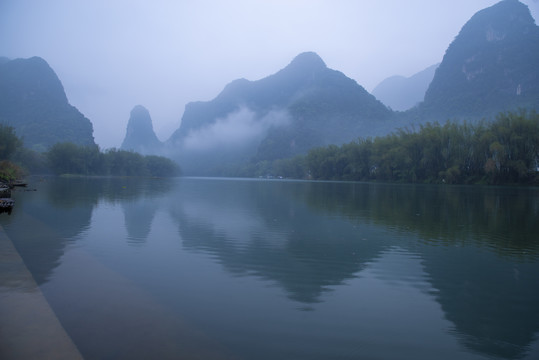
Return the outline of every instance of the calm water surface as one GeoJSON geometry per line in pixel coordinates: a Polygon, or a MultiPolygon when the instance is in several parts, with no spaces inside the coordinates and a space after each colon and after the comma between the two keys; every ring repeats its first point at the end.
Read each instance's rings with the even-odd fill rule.
{"type": "Polygon", "coordinates": [[[217,179],[115,179],[48,179],[30,184],[39,191],[13,193],[17,203],[11,216],[0,215],[0,222],[16,247],[57,316],[85,358],[90,359],[539,359],[539,188],[464,187],[217,179]]]}

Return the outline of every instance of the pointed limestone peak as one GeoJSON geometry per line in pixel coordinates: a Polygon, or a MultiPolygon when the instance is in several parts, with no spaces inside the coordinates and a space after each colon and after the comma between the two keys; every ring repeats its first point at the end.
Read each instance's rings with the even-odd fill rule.
{"type": "Polygon", "coordinates": [[[313,52],[305,52],[296,56],[292,61],[286,68],[300,69],[311,70],[315,70],[326,69],[327,67],[325,63],[322,59],[317,53],[313,52]]]}
{"type": "Polygon", "coordinates": [[[3,85],[9,88],[17,87],[26,89],[27,93],[26,96],[35,99],[42,99],[39,101],[47,101],[52,102],[56,101],[67,102],[67,98],[62,84],[56,73],[44,59],[40,57],[35,56],[30,58],[18,58],[10,61],[6,58],[0,59],[0,65],[5,72],[5,77],[2,79],[3,85]]]}
{"type": "Polygon", "coordinates": [[[161,144],[154,131],[149,111],[143,105],[137,105],[131,110],[125,138],[121,146],[121,149],[126,150],[133,150],[144,154],[153,153],[158,149],[161,144]]]}
{"type": "Polygon", "coordinates": [[[501,111],[513,110],[517,105],[527,107],[536,102],[536,95],[539,90],[536,79],[539,73],[539,30],[527,6],[516,0],[504,0],[492,6],[479,11],[464,25],[455,39],[448,48],[425,96],[425,106],[442,114],[483,116],[501,111]]]}
{"type": "Polygon", "coordinates": [[[152,122],[149,111],[145,107],[141,105],[137,105],[131,110],[128,125],[128,129],[135,129],[147,131],[153,131],[153,127],[152,122]]]}
{"type": "Polygon", "coordinates": [[[502,1],[490,7],[484,9],[476,13],[463,27],[452,45],[464,39],[472,46],[482,43],[492,43],[507,40],[527,34],[535,30],[536,26],[528,7],[524,4],[517,0],[502,0],[502,1]]]}

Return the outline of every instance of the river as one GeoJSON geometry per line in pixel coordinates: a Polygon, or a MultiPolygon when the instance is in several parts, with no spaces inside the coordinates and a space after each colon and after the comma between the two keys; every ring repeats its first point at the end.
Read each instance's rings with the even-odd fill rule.
{"type": "MultiPolygon", "coordinates": [[[[162,179],[110,178],[56,178],[32,179],[30,186],[38,191],[17,191],[12,194],[16,202],[11,215],[1,214],[0,222],[63,328],[85,359],[534,359],[539,358],[539,188],[419,185],[243,179],[190,178],[162,179]]],[[[10,282],[3,276],[1,285],[9,290],[10,282]]]]}

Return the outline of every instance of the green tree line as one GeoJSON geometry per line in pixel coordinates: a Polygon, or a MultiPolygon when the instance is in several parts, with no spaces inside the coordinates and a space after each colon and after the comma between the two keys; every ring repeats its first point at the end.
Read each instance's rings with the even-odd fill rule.
{"type": "Polygon", "coordinates": [[[383,137],[362,139],[339,146],[333,145],[311,149],[306,155],[257,165],[259,172],[271,172],[276,175],[293,178],[308,178],[322,180],[368,181],[374,180],[383,181],[462,184],[475,183],[498,184],[524,183],[529,184],[539,184],[539,115],[535,112],[522,111],[517,113],[502,113],[492,122],[482,121],[472,124],[465,122],[428,123],[416,129],[403,129],[383,137]]]}
{"type": "Polygon", "coordinates": [[[22,146],[22,140],[17,136],[13,127],[2,124],[0,124],[0,182],[11,182],[24,174],[23,169],[11,162],[10,159],[22,146]]]}
{"type": "Polygon", "coordinates": [[[37,152],[23,147],[21,139],[16,136],[13,127],[0,124],[0,179],[4,181],[11,181],[27,173],[40,174],[50,173],[55,174],[122,176],[152,176],[161,177],[176,176],[180,174],[180,168],[176,163],[165,157],[150,155],[146,156],[133,152],[115,149],[102,151],[95,145],[84,146],[71,143],[58,143],[49,148],[47,152],[37,152]]]}
{"type": "Polygon", "coordinates": [[[50,148],[46,154],[51,170],[56,174],[102,175],[115,176],[155,176],[160,177],[177,176],[180,172],[179,166],[171,160],[165,157],[150,155],[144,156],[138,153],[113,148],[103,152],[96,146],[81,146],[70,143],[57,143],[50,148]]]}

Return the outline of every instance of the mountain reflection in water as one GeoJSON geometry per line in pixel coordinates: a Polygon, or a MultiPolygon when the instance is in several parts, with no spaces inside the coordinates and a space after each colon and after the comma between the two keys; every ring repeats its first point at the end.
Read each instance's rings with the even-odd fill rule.
{"type": "MultiPolygon", "coordinates": [[[[142,250],[161,239],[154,234],[177,240],[187,253],[203,255],[239,281],[253,278],[279,288],[298,309],[316,311],[320,305],[356,284],[375,280],[392,285],[406,283],[436,301],[453,328],[447,331],[473,354],[511,359],[523,358],[536,343],[539,332],[539,240],[539,189],[531,188],[458,187],[442,186],[223,179],[158,179],[96,178],[92,179],[52,179],[40,184],[37,192],[31,194],[17,193],[17,210],[10,216],[0,220],[37,282],[42,285],[54,282],[55,272],[71,249],[83,245],[93,228],[123,226],[124,230],[110,230],[115,234],[122,232],[128,247],[142,250]],[[104,209],[123,212],[123,223],[97,223],[96,213],[104,209]],[[170,219],[173,229],[156,228],[155,223],[163,212],[170,219]]],[[[360,292],[358,301],[368,301],[370,296],[360,292]]],[[[61,320],[63,310],[55,308],[61,320]]],[[[357,311],[352,303],[349,310],[357,311]]]]}

